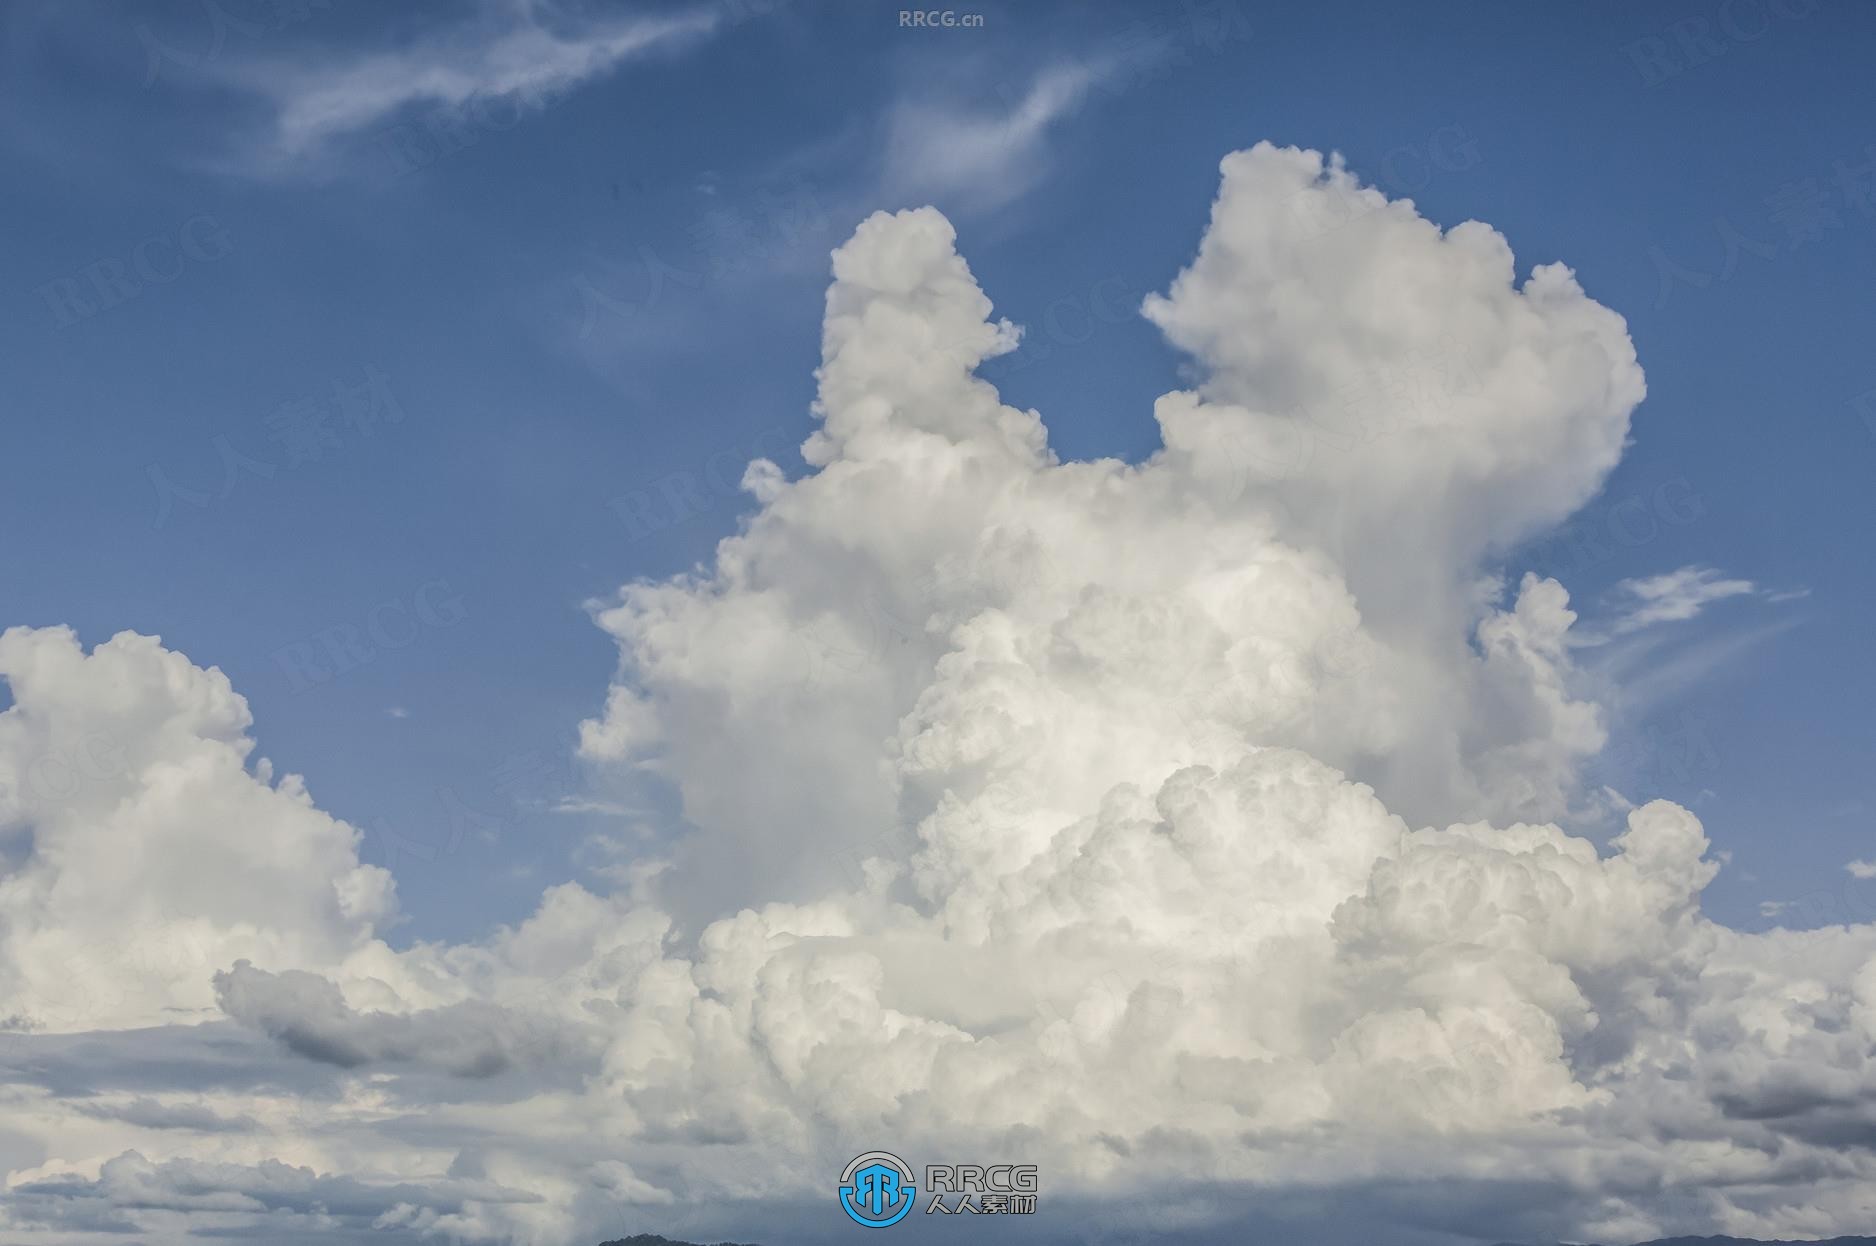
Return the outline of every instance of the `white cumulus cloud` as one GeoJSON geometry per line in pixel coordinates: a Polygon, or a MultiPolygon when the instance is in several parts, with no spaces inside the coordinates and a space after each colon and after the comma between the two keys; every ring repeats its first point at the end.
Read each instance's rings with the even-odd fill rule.
{"type": "Polygon", "coordinates": [[[1876,1215],[1876,926],[1739,934],[1705,918],[1699,896],[1719,867],[1697,817],[1665,801],[1637,806],[1606,851],[1559,828],[1605,729],[1571,659],[1575,611],[1555,580],[1498,584],[1482,568],[1591,497],[1617,459],[1644,384],[1623,324],[1555,264],[1519,277],[1506,240],[1476,222],[1442,231],[1314,153],[1263,146],[1233,155],[1196,260],[1145,311],[1196,361],[1193,386],[1156,404],[1165,447],[1144,463],[1060,461],[1039,413],[1010,407],[973,369],[1016,345],[934,209],[874,215],[835,253],[805,476],[759,461],[744,480],[759,509],[705,568],[597,604],[621,666],[581,744],[621,808],[682,808],[683,833],[621,842],[616,892],[552,887],[531,919],[473,944],[383,948],[389,881],[357,864],[351,832],[245,761],[246,710],[219,676],[133,636],[84,655],[68,633],[9,632],[0,654],[16,703],[0,720],[0,775],[114,731],[98,794],[42,794],[7,815],[36,902],[0,948],[0,967],[36,1001],[53,974],[114,975],[65,951],[67,927],[92,940],[93,895],[137,896],[106,929],[119,942],[203,917],[157,988],[49,1028],[111,1031],[180,1006],[191,1020],[136,1036],[162,1060],[129,1061],[121,1034],[26,1034],[0,1081],[32,1144],[11,1162],[0,1226],[21,1242],[72,1240],[103,1225],[169,1242],[191,1229],[524,1243],[661,1231],[708,1237],[824,1232],[830,1178],[859,1151],[1039,1163],[1065,1240],[1140,1221],[1205,1229],[1223,1217],[1280,1216],[1291,1191],[1336,1189],[1352,1216],[1439,1233],[1610,1240],[1670,1230],[1808,1236],[1851,1230],[1876,1215]],[[187,860],[132,887],[62,843],[136,860],[187,860]],[[176,769],[200,774],[188,802],[163,799],[176,769]]]}
{"type": "Polygon", "coordinates": [[[357,861],[357,831],[316,808],[296,775],[275,779],[266,759],[251,764],[248,707],[217,669],[199,669],[152,638],[123,633],[87,654],[69,629],[14,629],[0,635],[0,671],[14,702],[0,718],[0,990],[0,1012],[16,1030],[70,1030],[150,1024],[214,1013],[216,997],[202,966],[246,956],[276,966],[331,968],[374,947],[373,932],[395,909],[389,873],[357,861]]]}

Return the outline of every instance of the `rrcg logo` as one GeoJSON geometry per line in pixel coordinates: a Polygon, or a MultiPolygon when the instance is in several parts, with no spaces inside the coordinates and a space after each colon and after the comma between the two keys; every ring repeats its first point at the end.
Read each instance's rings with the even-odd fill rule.
{"type": "Polygon", "coordinates": [[[887,1227],[900,1221],[910,1210],[916,1198],[916,1186],[911,1168],[892,1153],[877,1151],[862,1154],[850,1162],[842,1173],[839,1194],[841,1205],[851,1219],[866,1227],[887,1227]]]}
{"type": "MultiPolygon", "coordinates": [[[[926,1166],[924,1184],[932,1195],[925,1214],[1028,1214],[1036,1210],[1037,1166],[1025,1164],[936,1164],[926,1166]],[[954,1205],[946,1204],[946,1195],[958,1194],[954,1205]]],[[[839,1189],[840,1204],[850,1218],[865,1227],[885,1227],[899,1222],[909,1213],[918,1193],[911,1167],[890,1152],[873,1151],[854,1158],[842,1173],[839,1189]]]]}

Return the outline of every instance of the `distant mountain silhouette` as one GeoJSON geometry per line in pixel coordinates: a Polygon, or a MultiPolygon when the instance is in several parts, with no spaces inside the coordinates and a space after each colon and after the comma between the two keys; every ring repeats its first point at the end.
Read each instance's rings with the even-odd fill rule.
{"type": "MultiPolygon", "coordinates": [[[[600,1243],[600,1246],[698,1246],[696,1244],[669,1239],[659,1235],[642,1234],[626,1238],[600,1243]]],[[[715,1246],[751,1246],[751,1244],[723,1242],[715,1246]]],[[[1876,1246],[1874,1241],[1871,1246],[1876,1246]]]]}

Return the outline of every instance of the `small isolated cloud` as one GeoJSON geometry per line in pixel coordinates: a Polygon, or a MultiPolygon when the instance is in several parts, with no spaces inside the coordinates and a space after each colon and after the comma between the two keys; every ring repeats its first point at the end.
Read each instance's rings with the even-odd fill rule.
{"type": "Polygon", "coordinates": [[[1847,863],[1844,869],[1855,878],[1861,880],[1876,879],[1876,861],[1858,859],[1847,863]]]}

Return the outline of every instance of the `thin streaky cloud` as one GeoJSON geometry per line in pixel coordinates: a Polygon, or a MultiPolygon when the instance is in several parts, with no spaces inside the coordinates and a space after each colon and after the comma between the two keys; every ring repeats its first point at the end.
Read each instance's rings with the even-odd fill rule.
{"type": "Polygon", "coordinates": [[[718,23],[719,15],[709,9],[658,17],[631,16],[573,29],[543,20],[544,11],[534,6],[485,6],[475,17],[402,48],[286,73],[273,64],[248,74],[248,84],[274,100],[276,115],[271,137],[274,154],[292,157],[313,153],[332,140],[372,127],[411,107],[459,107],[474,99],[498,100],[532,108],[612,70],[626,60],[708,34],[718,23]]]}
{"type": "Polygon", "coordinates": [[[1124,68],[1120,59],[1106,58],[1082,62],[1062,63],[1041,71],[1019,97],[998,108],[954,100],[905,102],[893,114],[886,152],[886,184],[892,191],[909,198],[941,198],[969,210],[988,210],[1020,197],[1040,180],[1048,166],[1047,140],[1057,125],[1083,107],[1091,92],[1124,68]]]}
{"type": "Polygon", "coordinates": [[[1609,699],[1634,719],[1698,686],[1716,673],[1738,666],[1749,651],[1798,625],[1803,619],[1788,615],[1755,627],[1727,629],[1697,643],[1673,647],[1657,636],[1609,648],[1610,656],[1596,666],[1596,672],[1610,687],[1609,699]]]}
{"type": "Polygon", "coordinates": [[[617,802],[577,797],[563,797],[552,805],[552,812],[559,814],[597,814],[619,817],[643,816],[644,811],[617,802]]]}
{"type": "Polygon", "coordinates": [[[1776,605],[1808,596],[1808,590],[1770,592],[1748,579],[1728,577],[1714,568],[1689,564],[1672,571],[1651,576],[1626,579],[1617,584],[1610,595],[1616,612],[1601,628],[1587,629],[1571,642],[1578,647],[1593,647],[1663,624],[1690,621],[1716,602],[1751,596],[1776,605]]]}
{"type": "Polygon", "coordinates": [[[1732,597],[1752,595],[1759,590],[1751,580],[1724,577],[1716,569],[1689,565],[1661,575],[1625,580],[1618,587],[1618,593],[1626,599],[1628,610],[1615,624],[1617,632],[1628,632],[1656,623],[1690,620],[1709,604],[1732,597]]]}

